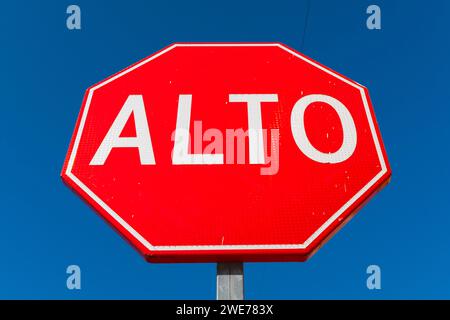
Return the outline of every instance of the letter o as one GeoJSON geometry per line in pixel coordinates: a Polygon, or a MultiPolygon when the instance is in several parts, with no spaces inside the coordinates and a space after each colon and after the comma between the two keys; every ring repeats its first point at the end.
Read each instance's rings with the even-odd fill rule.
{"type": "Polygon", "coordinates": [[[356,147],[357,141],[357,135],[355,125],[352,117],[345,105],[338,100],[327,95],[313,94],[300,98],[295,104],[291,113],[291,130],[295,141],[300,150],[309,158],[320,163],[339,163],[348,159],[353,153],[356,147]],[[316,102],[322,102],[331,106],[337,113],[340,119],[343,130],[343,141],[341,147],[335,153],[324,153],[316,149],[310,142],[307,136],[304,123],[304,115],[305,111],[310,104],[316,102]]]}

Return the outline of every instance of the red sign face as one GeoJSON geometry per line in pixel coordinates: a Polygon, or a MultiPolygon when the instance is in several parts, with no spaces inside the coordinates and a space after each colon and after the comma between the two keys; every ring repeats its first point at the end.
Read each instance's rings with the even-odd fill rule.
{"type": "Polygon", "coordinates": [[[156,262],[247,261],[304,261],[335,232],[377,191],[387,183],[390,177],[390,169],[366,88],[281,44],[174,44],[88,89],[85,98],[62,172],[63,179],[148,260],[156,262]]]}

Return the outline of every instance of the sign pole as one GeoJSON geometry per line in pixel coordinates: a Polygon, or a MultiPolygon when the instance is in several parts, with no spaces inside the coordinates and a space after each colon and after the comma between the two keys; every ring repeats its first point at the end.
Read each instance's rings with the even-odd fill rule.
{"type": "Polygon", "coordinates": [[[216,295],[218,300],[244,300],[244,267],[242,262],[221,262],[217,264],[217,274],[216,278],[217,284],[217,291],[216,295]]]}

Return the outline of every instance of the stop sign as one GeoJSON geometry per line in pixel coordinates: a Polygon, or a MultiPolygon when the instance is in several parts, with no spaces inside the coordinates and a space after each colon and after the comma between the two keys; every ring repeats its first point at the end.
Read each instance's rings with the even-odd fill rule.
{"type": "Polygon", "coordinates": [[[95,85],[87,90],[62,172],[62,178],[149,261],[157,262],[242,261],[304,261],[333,234],[377,191],[387,183],[390,177],[390,169],[366,88],[281,44],[228,44],[174,44],[95,85]]]}

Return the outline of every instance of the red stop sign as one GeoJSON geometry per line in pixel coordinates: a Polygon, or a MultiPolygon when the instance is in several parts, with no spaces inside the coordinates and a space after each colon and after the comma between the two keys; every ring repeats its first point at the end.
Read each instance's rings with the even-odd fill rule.
{"type": "Polygon", "coordinates": [[[391,173],[366,88],[281,44],[241,44],[174,44],[101,82],[87,90],[62,173],[62,178],[149,261],[162,262],[205,261],[304,261],[336,231],[378,190],[388,182],[391,173]]]}

